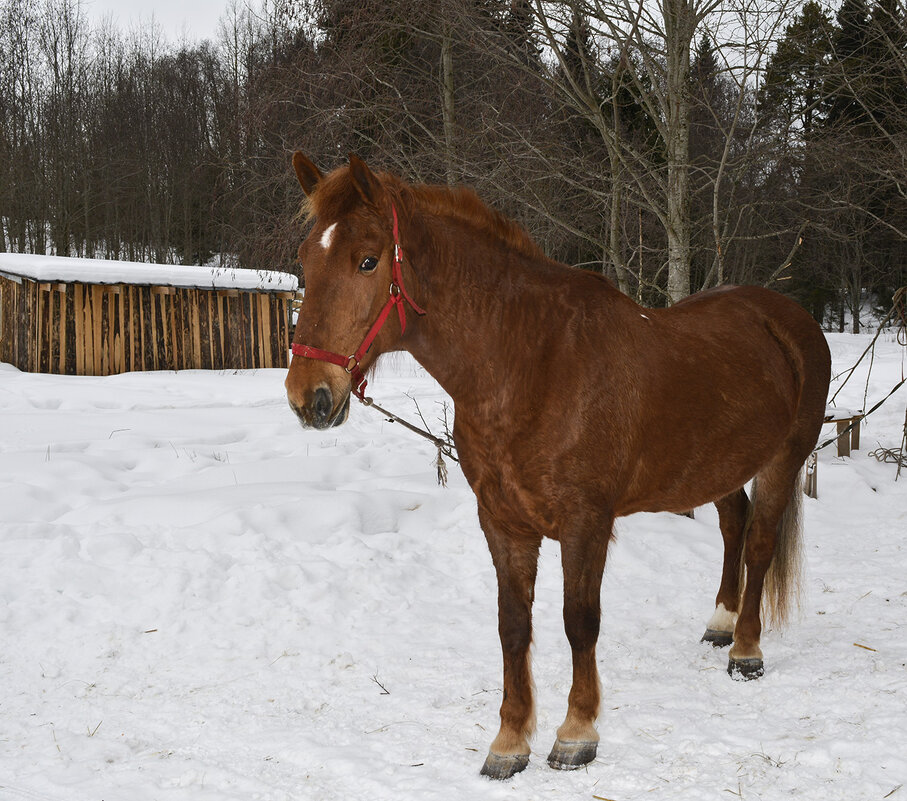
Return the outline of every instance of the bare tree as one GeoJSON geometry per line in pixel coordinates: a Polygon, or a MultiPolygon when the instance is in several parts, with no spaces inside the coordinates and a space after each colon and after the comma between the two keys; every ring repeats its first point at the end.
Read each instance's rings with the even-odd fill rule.
{"type": "MultiPolygon", "coordinates": [[[[569,80],[559,86],[564,94],[583,114],[595,121],[616,167],[634,183],[634,190],[663,225],[667,242],[667,297],[674,303],[690,292],[690,186],[689,135],[692,104],[689,79],[692,42],[701,23],[720,6],[717,0],[664,0],[654,5],[641,1],[632,5],[628,0],[574,0],[560,5],[562,16],[553,16],[548,5],[536,0],[535,12],[546,43],[563,66],[568,60],[569,33],[577,18],[588,20],[593,37],[619,53],[618,65],[630,81],[634,95],[658,133],[663,167],[651,153],[630,145],[614,122],[613,95],[601,101],[588,83],[569,80]]],[[[584,75],[591,75],[591,69],[585,68],[584,75]]]]}

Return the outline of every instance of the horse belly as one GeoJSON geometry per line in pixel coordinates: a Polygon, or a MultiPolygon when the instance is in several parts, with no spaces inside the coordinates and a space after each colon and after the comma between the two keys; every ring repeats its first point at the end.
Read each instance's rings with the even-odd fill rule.
{"type": "Polygon", "coordinates": [[[645,477],[634,482],[616,505],[618,517],[640,512],[654,512],[665,511],[681,513],[718,500],[729,495],[746,484],[772,456],[771,448],[755,448],[739,457],[716,452],[713,458],[706,460],[693,460],[680,464],[665,463],[646,472],[645,477]]]}

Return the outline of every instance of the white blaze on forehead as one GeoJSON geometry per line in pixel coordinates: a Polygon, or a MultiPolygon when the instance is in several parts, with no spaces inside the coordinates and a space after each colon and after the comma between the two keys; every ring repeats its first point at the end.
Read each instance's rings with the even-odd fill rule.
{"type": "Polygon", "coordinates": [[[320,242],[321,246],[326,250],[330,247],[332,240],[334,231],[338,223],[335,222],[325,229],[321,237],[320,242]]]}

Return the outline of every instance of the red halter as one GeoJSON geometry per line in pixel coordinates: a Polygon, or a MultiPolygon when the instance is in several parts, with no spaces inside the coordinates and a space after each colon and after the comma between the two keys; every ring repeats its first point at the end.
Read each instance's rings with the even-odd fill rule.
{"type": "Polygon", "coordinates": [[[379,313],[377,318],[368,331],[359,347],[353,355],[347,356],[306,345],[293,343],[291,347],[293,354],[334,364],[344,368],[351,376],[353,392],[360,401],[365,402],[365,390],[367,382],[359,366],[386,321],[393,307],[396,305],[401,328],[401,333],[405,331],[406,323],[404,300],[419,315],[424,315],[426,311],[415,303],[404,287],[402,275],[403,253],[399,243],[399,233],[397,213],[392,203],[394,249],[394,257],[392,269],[392,280],[389,290],[389,298],[379,313]]]}

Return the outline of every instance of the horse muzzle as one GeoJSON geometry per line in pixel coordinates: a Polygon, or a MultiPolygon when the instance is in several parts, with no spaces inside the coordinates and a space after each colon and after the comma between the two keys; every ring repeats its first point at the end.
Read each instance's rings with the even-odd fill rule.
{"type": "Polygon", "coordinates": [[[288,393],[288,402],[304,428],[313,428],[317,430],[323,430],[343,424],[349,416],[351,395],[348,391],[341,403],[335,405],[334,396],[330,388],[323,384],[315,389],[302,403],[297,403],[288,393]]]}

